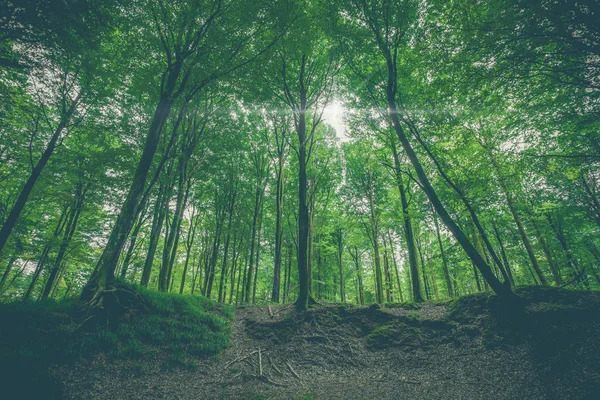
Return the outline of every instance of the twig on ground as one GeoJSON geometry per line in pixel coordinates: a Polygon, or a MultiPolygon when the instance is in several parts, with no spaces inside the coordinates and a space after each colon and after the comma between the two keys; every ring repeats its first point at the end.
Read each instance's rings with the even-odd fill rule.
{"type": "Polygon", "coordinates": [[[254,354],[258,352],[258,350],[255,350],[246,355],[246,356],[235,359],[226,364],[224,368],[225,370],[229,368],[232,364],[246,360],[254,354]]]}
{"type": "Polygon", "coordinates": [[[287,363],[286,363],[290,371],[297,379],[301,380],[300,376],[298,375],[292,367],[289,362],[287,363]]]}
{"type": "Polygon", "coordinates": [[[279,368],[275,364],[269,354],[268,356],[267,356],[274,370],[281,376],[283,376],[283,374],[279,368]]]}
{"type": "Polygon", "coordinates": [[[259,379],[264,381],[268,383],[277,386],[279,386],[283,387],[288,385],[285,384],[276,382],[267,377],[268,376],[263,375],[263,376],[258,377],[259,379]]]}

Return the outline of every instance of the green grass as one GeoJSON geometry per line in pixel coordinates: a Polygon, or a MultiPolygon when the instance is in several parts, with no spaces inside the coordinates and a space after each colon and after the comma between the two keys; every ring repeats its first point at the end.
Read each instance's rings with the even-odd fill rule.
{"type": "Polygon", "coordinates": [[[68,362],[101,353],[113,358],[140,360],[150,357],[160,357],[166,369],[180,366],[192,368],[196,366],[195,357],[215,355],[228,345],[233,311],[231,307],[218,304],[204,297],[164,293],[127,285],[128,290],[136,290],[147,307],[127,313],[118,324],[107,327],[103,320],[79,329],[80,304],[72,300],[0,304],[0,370],[13,371],[3,378],[8,382],[24,375],[28,377],[29,386],[49,387],[53,385],[52,380],[48,375],[49,364],[68,362]]]}

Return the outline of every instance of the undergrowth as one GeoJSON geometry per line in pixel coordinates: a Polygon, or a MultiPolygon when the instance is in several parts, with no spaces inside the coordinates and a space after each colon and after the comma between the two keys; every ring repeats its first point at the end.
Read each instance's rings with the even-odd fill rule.
{"type": "Polygon", "coordinates": [[[80,325],[81,305],[77,301],[71,300],[0,304],[0,370],[11,371],[3,376],[7,383],[13,384],[24,376],[28,377],[29,386],[39,386],[51,391],[52,383],[48,373],[49,366],[103,353],[112,358],[141,360],[147,357],[160,357],[166,369],[176,366],[195,367],[194,357],[215,355],[228,345],[233,310],[204,297],[164,293],[118,283],[139,293],[145,306],[123,315],[118,324],[107,324],[101,321],[83,326],[80,325]]]}

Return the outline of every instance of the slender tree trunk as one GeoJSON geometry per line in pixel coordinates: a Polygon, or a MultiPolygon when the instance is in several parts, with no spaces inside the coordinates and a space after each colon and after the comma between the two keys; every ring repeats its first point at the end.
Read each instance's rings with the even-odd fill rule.
{"type": "Polygon", "coordinates": [[[582,175],[579,180],[581,182],[585,192],[586,192],[589,197],[591,204],[591,213],[593,218],[598,226],[600,226],[600,202],[596,194],[592,189],[583,175],[582,175]]]}
{"type": "Polygon", "coordinates": [[[214,238],[213,243],[210,260],[207,271],[205,275],[205,284],[204,295],[209,298],[211,297],[213,284],[215,275],[215,271],[221,245],[222,230],[224,223],[224,217],[222,212],[218,212],[216,224],[216,230],[214,238]]]}
{"type": "Polygon", "coordinates": [[[276,303],[279,303],[280,297],[280,284],[282,257],[283,223],[283,194],[284,190],[283,179],[283,161],[284,161],[282,152],[279,152],[278,164],[276,174],[276,205],[275,238],[275,245],[274,268],[273,283],[271,296],[271,300],[276,303]]]}
{"type": "MultiPolygon", "coordinates": [[[[28,289],[23,298],[23,302],[29,299],[35,288],[36,284],[43,269],[51,249],[51,243],[47,243],[44,248],[33,275],[28,289]]],[[[52,242],[56,241],[58,237],[63,231],[72,218],[74,212],[74,204],[71,202],[70,204],[66,204],[62,211],[53,234],[52,242]]]]}
{"type": "Polygon", "coordinates": [[[56,149],[59,140],[64,130],[67,126],[77,107],[81,99],[82,93],[80,92],[71,103],[68,109],[62,117],[57,127],[53,133],[42,155],[35,166],[26,182],[0,230],[0,253],[1,253],[21,213],[24,208],[33,189],[43,170],[56,149]]]}
{"type": "Polygon", "coordinates": [[[25,294],[22,299],[22,301],[27,301],[30,299],[33,292],[34,291],[40,275],[43,270],[48,257],[49,252],[51,248],[50,244],[46,244],[43,249],[42,253],[32,277],[31,281],[25,294]]]}
{"type": "Polygon", "coordinates": [[[83,208],[87,187],[81,189],[78,194],[70,219],[66,226],[62,241],[53,267],[50,272],[49,278],[41,295],[41,299],[46,299],[50,294],[55,282],[60,269],[61,264],[75,232],[80,215],[83,208]]]}
{"type": "Polygon", "coordinates": [[[137,222],[133,230],[130,240],[129,246],[127,250],[126,255],[121,268],[120,275],[120,279],[125,280],[127,274],[131,259],[132,258],[139,233],[143,225],[145,216],[146,209],[144,209],[140,214],[137,222]]]}
{"type": "Polygon", "coordinates": [[[440,250],[440,255],[442,260],[442,264],[447,291],[448,295],[450,298],[454,297],[454,292],[450,276],[444,249],[443,244],[441,238],[438,220],[436,215],[434,213],[434,222],[436,230],[436,235],[438,243],[440,250]]]}
{"type": "Polygon", "coordinates": [[[513,201],[512,196],[508,191],[505,185],[502,182],[503,189],[504,189],[509,209],[517,226],[522,242],[525,248],[529,258],[532,266],[539,280],[542,285],[548,285],[547,281],[538,263],[534,252],[528,237],[525,230],[523,226],[519,215],[516,209],[513,201]]]}
{"type": "Polygon", "coordinates": [[[193,208],[192,213],[190,220],[190,225],[187,236],[185,244],[186,244],[186,254],[183,272],[182,275],[179,292],[181,295],[184,292],[185,284],[188,268],[191,252],[195,237],[197,226],[197,221],[195,221],[195,208],[193,208]]]}
{"type": "Polygon", "coordinates": [[[308,206],[309,214],[308,232],[307,251],[307,266],[309,285],[309,295],[313,294],[313,270],[312,270],[314,255],[313,257],[314,243],[314,222],[315,204],[315,200],[314,195],[311,195],[309,201],[309,208],[308,206]]]}
{"type": "Polygon", "coordinates": [[[587,246],[589,251],[593,256],[596,262],[597,266],[595,269],[592,265],[592,268],[591,266],[592,272],[598,284],[600,285],[600,277],[596,269],[600,267],[600,252],[593,243],[589,242],[588,242],[587,246]]]}
{"type": "Polygon", "coordinates": [[[343,264],[343,232],[341,228],[338,228],[337,237],[338,262],[339,273],[340,275],[340,287],[341,303],[345,303],[346,299],[345,298],[345,284],[343,264]]]}
{"type": "Polygon", "coordinates": [[[515,281],[512,272],[506,253],[500,233],[494,220],[492,220],[492,226],[494,230],[496,238],[500,247],[501,253],[506,270],[512,285],[514,286],[515,285],[515,281]]]}
{"type": "Polygon", "coordinates": [[[255,249],[257,232],[257,224],[259,216],[260,208],[260,202],[261,194],[260,183],[257,182],[257,185],[255,193],[255,201],[253,217],[251,237],[249,263],[247,277],[245,273],[244,303],[250,303],[251,299],[251,291],[253,279],[253,275],[254,271],[253,266],[255,249]]]}
{"type": "MultiPolygon", "coordinates": [[[[484,230],[474,209],[461,188],[455,184],[445,172],[438,160],[432,153],[429,148],[419,135],[418,131],[414,125],[411,125],[413,133],[419,143],[423,148],[434,163],[439,173],[442,177],[455,192],[459,197],[462,202],[469,213],[480,238],[484,243],[496,266],[498,267],[502,274],[506,285],[510,285],[510,280],[504,268],[502,263],[493,248],[484,230]]],[[[482,256],[485,254],[481,251],[478,251],[482,256]]],[[[489,264],[489,259],[485,262],[489,264]]],[[[487,285],[487,280],[483,282],[487,285]]]]}
{"type": "Polygon", "coordinates": [[[589,283],[587,275],[585,273],[585,268],[580,267],[570,248],[569,247],[560,225],[560,224],[555,222],[548,213],[546,216],[551,227],[554,230],[556,237],[561,245],[566,258],[569,265],[574,272],[575,277],[579,277],[577,280],[585,285],[585,287],[589,289],[589,283]]]}
{"type": "MultiPolygon", "coordinates": [[[[67,268],[67,261],[65,260],[64,259],[62,263],[61,263],[59,271],[51,292],[49,297],[51,298],[55,298],[57,294],[60,282],[67,268]]],[[[70,285],[67,289],[69,290],[70,285]]]]}
{"type": "Polygon", "coordinates": [[[427,300],[430,300],[432,296],[431,295],[430,285],[427,276],[425,260],[422,250],[421,243],[421,241],[417,238],[416,242],[419,255],[421,270],[424,288],[425,290],[425,296],[427,300]]]}
{"type": "Polygon", "coordinates": [[[317,249],[317,299],[322,299],[323,295],[323,286],[322,281],[323,277],[322,272],[322,265],[321,242],[321,238],[319,234],[318,239],[318,243],[319,245],[317,249]]]}
{"type": "Polygon", "coordinates": [[[384,253],[383,257],[384,263],[385,287],[386,297],[386,301],[389,303],[393,302],[392,289],[392,284],[390,272],[389,260],[387,250],[388,249],[384,247],[384,253]]]}
{"type": "MultiPolygon", "coordinates": [[[[177,247],[177,243],[180,231],[180,227],[182,219],[182,214],[185,207],[185,202],[189,185],[186,186],[187,179],[186,176],[187,162],[183,154],[179,159],[178,174],[178,179],[176,203],[170,230],[165,240],[164,250],[162,256],[162,261],[159,273],[159,278],[158,287],[159,291],[166,292],[169,287],[172,265],[171,260],[174,260],[177,247]]],[[[167,213],[168,214],[169,199],[166,203],[167,213]]]]}
{"type": "Polygon", "coordinates": [[[396,279],[398,288],[399,299],[400,303],[404,301],[403,296],[400,277],[399,276],[399,271],[394,251],[394,244],[392,240],[391,236],[388,231],[388,240],[390,244],[390,254],[393,262],[396,279]]]}
{"type": "Polygon", "coordinates": [[[224,248],[224,252],[219,285],[218,302],[224,302],[224,290],[225,278],[227,274],[227,261],[229,249],[231,235],[232,223],[233,214],[235,206],[236,192],[237,191],[233,190],[229,207],[229,212],[227,230],[227,235],[224,248]]]}
{"type": "Polygon", "coordinates": [[[165,184],[161,182],[156,200],[152,225],[148,250],[144,265],[140,285],[143,287],[147,287],[150,279],[153,263],[165,218],[165,202],[167,188],[165,184]]]}
{"type": "Polygon", "coordinates": [[[542,247],[544,253],[548,262],[551,272],[557,286],[562,285],[562,279],[559,273],[557,266],[552,257],[550,250],[537,221],[535,221],[535,218],[532,218],[531,221],[536,233],[538,240],[542,247]]]}
{"type": "Polygon", "coordinates": [[[7,264],[1,279],[0,282],[0,292],[1,292],[5,284],[17,258],[14,254],[9,260],[7,264]]]}
{"type": "Polygon", "coordinates": [[[256,248],[256,254],[255,271],[253,279],[252,299],[251,300],[253,304],[255,301],[256,290],[259,265],[261,245],[262,224],[263,214],[263,208],[262,195],[261,198],[261,208],[259,217],[258,228],[258,232],[256,248]]]}
{"type": "Polygon", "coordinates": [[[243,250],[243,241],[240,241],[238,245],[238,237],[241,236],[242,238],[245,236],[245,232],[243,229],[240,236],[236,229],[234,236],[234,242],[233,246],[234,250],[233,258],[232,271],[231,275],[230,284],[229,304],[232,304],[233,297],[236,279],[235,281],[236,275],[240,275],[238,266],[238,262],[239,256],[243,250]]]}
{"type": "Polygon", "coordinates": [[[424,191],[441,219],[473,262],[496,293],[501,296],[511,296],[512,292],[509,285],[505,285],[495,277],[490,267],[472,245],[465,234],[448,213],[438,197],[425,172],[400,123],[395,99],[397,84],[396,66],[391,54],[388,52],[386,56],[388,67],[388,83],[386,91],[390,118],[399,140],[404,150],[411,162],[424,191]]]}
{"type": "Polygon", "coordinates": [[[383,304],[383,280],[382,275],[380,255],[379,248],[378,228],[375,216],[373,193],[372,187],[369,191],[369,198],[370,214],[369,218],[370,222],[372,243],[374,252],[375,276],[376,300],[378,304],[383,304]]]}
{"type": "Polygon", "coordinates": [[[288,301],[289,299],[290,290],[291,284],[291,274],[293,255],[293,244],[290,242],[288,246],[288,250],[287,271],[286,276],[287,280],[287,284],[284,283],[284,303],[288,301]]]}
{"type": "Polygon", "coordinates": [[[229,218],[227,222],[227,236],[225,239],[225,246],[223,249],[223,263],[221,266],[221,275],[219,279],[219,289],[218,302],[225,302],[224,294],[223,289],[228,289],[224,286],[225,282],[225,278],[227,274],[227,257],[229,254],[229,245],[231,238],[231,225],[233,218],[233,211],[235,208],[235,203],[236,191],[234,190],[231,195],[231,201],[229,204],[229,218]]]}
{"type": "Polygon", "coordinates": [[[405,236],[409,258],[409,265],[411,278],[412,292],[412,297],[414,302],[422,302],[423,298],[420,284],[418,276],[418,270],[414,234],[410,215],[408,202],[401,171],[401,166],[394,138],[390,140],[394,160],[396,181],[400,193],[402,210],[403,215],[404,229],[405,236]]]}
{"type": "Polygon", "coordinates": [[[361,305],[365,305],[364,293],[364,289],[362,275],[360,265],[360,256],[358,250],[358,249],[355,245],[354,250],[354,252],[351,251],[351,255],[354,261],[355,268],[357,276],[358,285],[359,301],[361,305]]]}

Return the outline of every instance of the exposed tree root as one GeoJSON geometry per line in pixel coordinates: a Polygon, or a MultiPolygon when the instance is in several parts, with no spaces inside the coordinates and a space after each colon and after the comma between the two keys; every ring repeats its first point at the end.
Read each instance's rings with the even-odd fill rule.
{"type": "Polygon", "coordinates": [[[149,310],[149,306],[140,294],[128,288],[121,286],[113,286],[103,288],[99,287],[92,291],[93,295],[87,297],[91,298],[82,304],[82,321],[76,329],[80,329],[96,321],[104,321],[107,327],[122,320],[127,319],[140,312],[144,312],[149,310]]]}

